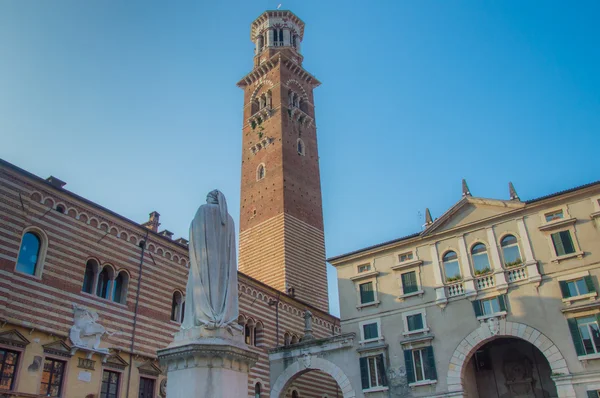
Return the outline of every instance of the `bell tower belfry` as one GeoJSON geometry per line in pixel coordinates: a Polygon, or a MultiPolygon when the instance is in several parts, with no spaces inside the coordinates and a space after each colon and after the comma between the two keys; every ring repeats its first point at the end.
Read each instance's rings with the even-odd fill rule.
{"type": "Polygon", "coordinates": [[[247,275],[323,310],[328,311],[328,295],[318,149],[316,133],[313,90],[321,83],[302,67],[303,57],[300,50],[304,32],[304,22],[289,11],[275,10],[263,13],[251,25],[251,39],[255,45],[254,68],[237,85],[244,90],[240,227],[239,270],[247,275]]]}

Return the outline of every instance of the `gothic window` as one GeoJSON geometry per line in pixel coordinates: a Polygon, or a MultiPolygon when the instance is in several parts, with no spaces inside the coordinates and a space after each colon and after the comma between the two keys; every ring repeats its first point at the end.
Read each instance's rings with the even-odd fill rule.
{"type": "Polygon", "coordinates": [[[124,271],[120,271],[114,281],[112,296],[112,301],[119,303],[126,304],[126,295],[129,278],[128,274],[124,271]]]}
{"type": "Polygon", "coordinates": [[[256,176],[256,180],[259,181],[263,179],[265,177],[266,171],[264,164],[260,164],[257,169],[256,176]]]}
{"type": "Polygon", "coordinates": [[[171,320],[179,323],[183,322],[184,308],[184,302],[182,294],[179,291],[175,291],[172,298],[171,316],[171,320]]]}
{"type": "Polygon", "coordinates": [[[278,31],[279,41],[278,39],[280,47],[282,44],[283,46],[283,40],[284,42],[283,35],[283,29],[279,29],[278,31]]]}
{"type": "Polygon", "coordinates": [[[299,155],[304,156],[305,156],[305,146],[302,139],[298,138],[297,143],[297,151],[299,155]]]}
{"type": "Polygon", "coordinates": [[[456,252],[452,251],[449,251],[444,254],[443,259],[443,264],[447,283],[461,279],[461,277],[458,258],[456,252]]]}
{"type": "Polygon", "coordinates": [[[255,398],[260,398],[261,396],[261,385],[260,383],[256,383],[255,386],[255,398]]]}
{"type": "Polygon", "coordinates": [[[291,338],[290,334],[286,332],[284,335],[284,346],[287,346],[291,344],[291,338]]]}
{"type": "Polygon", "coordinates": [[[84,279],[82,289],[82,291],[86,293],[93,294],[95,281],[99,266],[97,260],[91,259],[87,261],[84,275],[84,279]]]}
{"type": "Polygon", "coordinates": [[[295,389],[292,393],[292,398],[299,398],[299,395],[297,391],[295,389]]]}
{"type": "Polygon", "coordinates": [[[299,341],[298,337],[295,335],[294,334],[291,338],[291,339],[290,343],[293,344],[297,344],[299,341]]]}
{"type": "Polygon", "coordinates": [[[474,271],[475,275],[480,275],[485,274],[491,271],[489,259],[486,246],[481,243],[476,243],[471,249],[471,256],[473,263],[474,271]]]}
{"type": "Polygon", "coordinates": [[[96,295],[100,297],[105,299],[109,299],[111,281],[113,277],[114,273],[111,267],[105,265],[99,275],[98,280],[96,291],[96,295]]]}
{"type": "Polygon", "coordinates": [[[253,345],[257,347],[262,344],[263,332],[263,325],[261,322],[257,322],[254,328],[253,343],[253,345]]]}
{"type": "Polygon", "coordinates": [[[512,235],[507,235],[502,238],[501,243],[502,252],[504,259],[504,264],[506,267],[510,267],[518,265],[522,263],[522,261],[518,244],[516,237],[512,235]]]}
{"type": "Polygon", "coordinates": [[[297,48],[297,44],[296,39],[297,41],[297,36],[294,34],[292,34],[292,46],[295,48],[297,48]]]}
{"type": "Polygon", "coordinates": [[[16,270],[23,273],[31,275],[37,275],[40,264],[40,257],[42,250],[42,238],[39,234],[29,231],[24,234],[22,240],[16,266],[16,270]]]}

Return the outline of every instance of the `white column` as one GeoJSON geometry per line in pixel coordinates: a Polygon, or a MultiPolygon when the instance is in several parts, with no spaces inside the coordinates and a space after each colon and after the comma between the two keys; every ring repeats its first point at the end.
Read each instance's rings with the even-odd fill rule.
{"type": "Polygon", "coordinates": [[[507,285],[506,278],[504,271],[502,267],[502,262],[493,228],[489,227],[491,228],[486,228],[487,235],[489,246],[489,254],[493,272],[495,277],[495,282],[496,288],[503,288],[507,285]]]}
{"type": "Polygon", "coordinates": [[[434,286],[436,294],[436,304],[441,305],[442,307],[446,305],[447,301],[445,292],[445,288],[442,282],[442,276],[439,261],[439,257],[436,244],[434,243],[430,245],[431,255],[431,260],[433,268],[435,286],[434,286]]]}
{"type": "Polygon", "coordinates": [[[525,260],[525,264],[527,268],[527,273],[530,281],[538,284],[538,287],[541,282],[541,276],[538,269],[537,262],[534,257],[531,246],[527,230],[523,218],[519,218],[521,219],[517,219],[517,224],[520,236],[522,250],[524,251],[525,260]]]}
{"type": "Polygon", "coordinates": [[[460,236],[458,239],[460,256],[460,265],[461,271],[465,285],[465,292],[466,296],[471,296],[476,295],[476,291],[473,278],[470,267],[469,262],[469,257],[464,236],[460,236]]]}

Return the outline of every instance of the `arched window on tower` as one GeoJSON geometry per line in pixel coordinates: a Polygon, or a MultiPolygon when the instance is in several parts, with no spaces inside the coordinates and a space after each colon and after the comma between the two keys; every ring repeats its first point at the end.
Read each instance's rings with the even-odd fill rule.
{"type": "Polygon", "coordinates": [[[303,140],[300,138],[298,138],[297,141],[297,151],[299,155],[304,156],[305,156],[305,146],[303,140]]]}
{"type": "Polygon", "coordinates": [[[115,277],[112,295],[112,301],[123,304],[127,303],[126,302],[127,287],[129,279],[128,274],[124,271],[120,271],[116,278],[115,277]]]}
{"type": "Polygon", "coordinates": [[[265,177],[266,171],[264,164],[261,163],[258,167],[257,169],[256,176],[256,180],[259,181],[263,179],[265,177]]]}
{"type": "Polygon", "coordinates": [[[244,331],[245,343],[248,345],[253,345],[254,341],[254,322],[252,319],[248,319],[244,327],[244,331]]]}
{"type": "Polygon", "coordinates": [[[261,396],[261,385],[260,383],[256,383],[255,386],[255,398],[260,398],[261,396]]]}
{"type": "Polygon", "coordinates": [[[283,29],[279,29],[278,32],[278,38],[279,46],[283,46],[284,42],[283,35],[283,29]]]}
{"type": "Polygon", "coordinates": [[[292,393],[292,396],[290,397],[295,398],[299,398],[299,395],[297,391],[295,389],[292,393]]]}
{"type": "Polygon", "coordinates": [[[84,275],[84,279],[82,289],[82,291],[86,293],[93,294],[94,290],[94,286],[96,282],[96,276],[98,272],[99,266],[98,261],[91,259],[87,261],[84,275]]]}
{"type": "Polygon", "coordinates": [[[292,46],[295,48],[297,48],[297,42],[296,44],[297,37],[296,35],[292,33],[291,36],[292,42],[292,46]]]}
{"type": "Polygon", "coordinates": [[[284,346],[289,346],[291,342],[291,338],[290,334],[286,332],[284,335],[284,346]]]}
{"type": "Polygon", "coordinates": [[[108,266],[104,266],[102,270],[99,275],[97,285],[96,291],[96,295],[100,297],[105,299],[109,299],[110,289],[111,282],[114,274],[112,268],[108,266]]]}
{"type": "Polygon", "coordinates": [[[171,320],[179,323],[183,322],[184,306],[184,302],[182,294],[179,291],[175,291],[173,295],[172,302],[171,316],[171,320]]]}

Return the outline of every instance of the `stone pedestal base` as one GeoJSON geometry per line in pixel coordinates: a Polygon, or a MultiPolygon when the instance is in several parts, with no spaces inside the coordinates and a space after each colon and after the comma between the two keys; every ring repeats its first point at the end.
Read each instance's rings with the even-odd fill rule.
{"type": "Polygon", "coordinates": [[[258,361],[258,355],[249,350],[243,341],[243,336],[239,330],[229,331],[224,329],[208,330],[201,328],[194,328],[176,333],[174,341],[165,349],[158,351],[158,356],[161,364],[167,368],[167,398],[189,398],[193,397],[212,398],[229,398],[246,397],[248,393],[248,375],[250,368],[258,361]]]}

